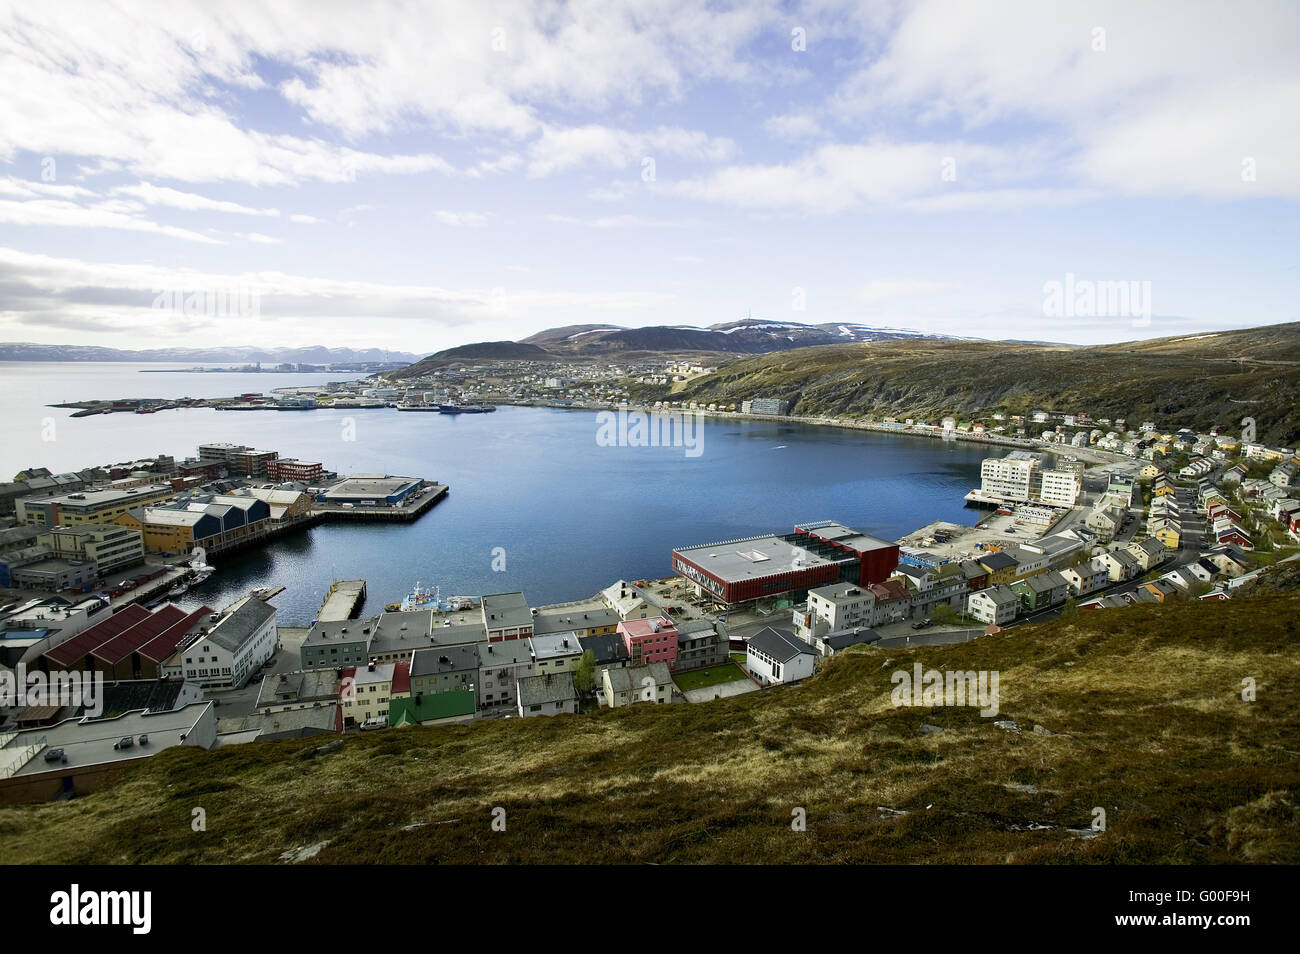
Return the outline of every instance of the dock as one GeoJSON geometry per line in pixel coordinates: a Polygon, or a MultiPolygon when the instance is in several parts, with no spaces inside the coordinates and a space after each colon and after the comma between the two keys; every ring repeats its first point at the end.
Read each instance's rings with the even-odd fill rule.
{"type": "Polygon", "coordinates": [[[319,622],[326,622],[347,620],[355,617],[364,601],[366,593],[366,580],[343,581],[339,580],[334,581],[323,603],[317,618],[319,622]]]}
{"type": "Polygon", "coordinates": [[[426,484],[406,501],[397,505],[352,505],[327,503],[318,501],[313,504],[312,517],[319,521],[352,520],[371,521],[406,522],[417,519],[445,497],[449,491],[448,485],[432,482],[426,484]]]}

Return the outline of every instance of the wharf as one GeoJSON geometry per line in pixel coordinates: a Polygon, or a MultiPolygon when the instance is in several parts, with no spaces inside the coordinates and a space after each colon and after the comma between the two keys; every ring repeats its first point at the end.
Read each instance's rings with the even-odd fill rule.
{"type": "Polygon", "coordinates": [[[360,505],[346,506],[340,503],[335,504],[316,501],[312,506],[312,518],[331,521],[336,520],[387,521],[402,522],[415,520],[446,496],[449,490],[448,484],[427,483],[401,504],[395,506],[385,505],[364,506],[360,505]]]}
{"type": "Polygon", "coordinates": [[[364,580],[334,581],[323,603],[317,618],[318,622],[340,621],[355,618],[364,600],[366,593],[366,581],[364,580]]]}

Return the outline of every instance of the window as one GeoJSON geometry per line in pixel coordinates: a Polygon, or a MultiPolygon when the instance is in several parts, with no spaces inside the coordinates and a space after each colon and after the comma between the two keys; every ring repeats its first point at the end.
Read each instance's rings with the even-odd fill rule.
{"type": "Polygon", "coordinates": [[[530,711],[537,712],[541,711],[542,707],[539,703],[539,705],[534,705],[530,706],[530,711]]]}

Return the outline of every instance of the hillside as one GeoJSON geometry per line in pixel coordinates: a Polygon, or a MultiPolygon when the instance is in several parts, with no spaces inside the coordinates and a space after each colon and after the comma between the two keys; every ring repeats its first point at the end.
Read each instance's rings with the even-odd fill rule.
{"type": "Polygon", "coordinates": [[[691,357],[717,363],[739,355],[764,354],[812,346],[927,337],[916,332],[884,329],[855,324],[810,325],[794,322],[772,322],[746,319],[702,328],[687,326],[655,326],[635,328],[596,324],[574,325],[548,329],[516,342],[482,342],[446,349],[387,376],[394,379],[412,378],[437,368],[478,359],[595,361],[614,357],[627,362],[666,356],[691,357]]]}
{"type": "Polygon", "coordinates": [[[453,365],[490,361],[502,361],[523,360],[527,361],[550,360],[556,357],[537,345],[510,341],[498,341],[468,344],[440,351],[406,367],[389,373],[384,376],[397,379],[414,378],[435,370],[453,365]]]}
{"type": "MultiPolygon", "coordinates": [[[[794,415],[901,415],[927,417],[995,410],[1022,413],[1038,407],[1068,411],[1085,410],[1094,417],[1123,417],[1133,424],[1149,419],[1203,429],[1218,425],[1235,431],[1242,417],[1254,417],[1259,440],[1287,445],[1300,441],[1300,323],[1200,336],[1082,348],[972,341],[894,341],[807,349],[736,361],[671,396],[674,400],[739,402],[755,396],[789,399],[794,415]]],[[[649,400],[667,396],[664,389],[641,388],[633,395],[649,400]]]]}
{"type": "Polygon", "coordinates": [[[1089,613],[956,646],[906,650],[854,649],[803,684],[700,705],[642,706],[596,714],[385,731],[347,738],[339,751],[315,755],[325,737],[202,750],[171,749],[123,773],[113,787],[72,802],[0,809],[0,859],[10,863],[275,863],[287,852],[317,847],[310,863],[798,862],[999,863],[1300,863],[1300,726],[1294,716],[1300,701],[1300,595],[1295,590],[1223,603],[1140,607],[1089,613]],[[894,708],[891,674],[916,662],[935,668],[1000,672],[1000,711],[995,721],[969,708],[894,708]],[[1107,831],[1088,838],[1095,805],[1106,811],[1107,831]],[[1239,699],[1244,675],[1258,681],[1258,701],[1239,699]],[[207,832],[191,832],[191,810],[207,809],[207,832]],[[795,807],[807,811],[807,832],[790,830],[795,807]],[[491,830],[491,811],[506,809],[507,831],[491,830]]]}

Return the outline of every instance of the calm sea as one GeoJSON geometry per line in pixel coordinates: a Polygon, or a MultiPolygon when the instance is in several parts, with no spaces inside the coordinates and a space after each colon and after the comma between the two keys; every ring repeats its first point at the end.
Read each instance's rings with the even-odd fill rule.
{"type": "Polygon", "coordinates": [[[166,365],[0,363],[0,480],[32,465],[63,471],[165,453],[192,457],[199,442],[228,441],[277,450],[281,455],[319,461],[341,473],[384,473],[425,477],[451,485],[450,496],[412,525],[335,524],[315,527],[258,551],[227,557],[217,574],[181,604],[219,606],[257,586],[287,586],[276,602],[284,622],[309,621],[333,578],[368,579],[368,612],[401,598],[417,580],[448,595],[524,590],[533,605],[582,598],[617,579],[669,575],[671,547],[790,530],[796,522],[831,518],[891,540],[939,518],[971,524],[976,514],[963,507],[963,495],[979,482],[979,446],[774,422],[704,421],[700,456],[689,457],[681,447],[600,447],[595,413],[503,406],[495,414],[450,416],[380,409],[295,412],[222,412],[206,409],[74,418],[44,404],[88,398],[218,396],[340,379],[340,375],[138,373],[166,365]],[[492,569],[497,548],[503,550],[505,570],[492,569]]]}

